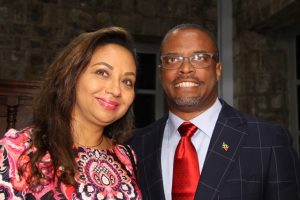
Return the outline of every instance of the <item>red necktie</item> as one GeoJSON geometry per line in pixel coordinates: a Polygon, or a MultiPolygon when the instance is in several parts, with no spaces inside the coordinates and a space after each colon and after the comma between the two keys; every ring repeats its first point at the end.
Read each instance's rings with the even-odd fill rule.
{"type": "Polygon", "coordinates": [[[189,122],[183,122],[178,129],[178,130],[182,137],[176,149],[174,160],[173,176],[172,193],[172,200],[193,200],[194,198],[198,183],[200,179],[200,170],[198,162],[197,152],[191,141],[191,138],[196,131],[197,131],[197,127],[193,124],[189,122]]]}

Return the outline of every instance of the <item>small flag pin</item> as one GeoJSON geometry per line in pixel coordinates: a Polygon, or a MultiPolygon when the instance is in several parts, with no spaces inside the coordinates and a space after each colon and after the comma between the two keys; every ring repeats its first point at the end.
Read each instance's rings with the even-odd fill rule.
{"type": "Polygon", "coordinates": [[[229,145],[224,142],[223,141],[222,148],[223,149],[226,151],[230,150],[229,149],[229,145]]]}

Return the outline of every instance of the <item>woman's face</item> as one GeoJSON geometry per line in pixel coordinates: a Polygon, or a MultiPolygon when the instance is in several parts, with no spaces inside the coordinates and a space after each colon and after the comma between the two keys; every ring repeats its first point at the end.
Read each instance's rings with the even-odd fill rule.
{"type": "Polygon", "coordinates": [[[134,89],[136,78],[136,64],[133,55],[125,48],[116,44],[108,44],[96,48],[88,65],[79,77],[76,87],[76,102],[73,111],[73,119],[83,127],[88,127],[95,126],[104,127],[114,122],[122,117],[126,113],[133,101],[135,94],[134,89]]]}

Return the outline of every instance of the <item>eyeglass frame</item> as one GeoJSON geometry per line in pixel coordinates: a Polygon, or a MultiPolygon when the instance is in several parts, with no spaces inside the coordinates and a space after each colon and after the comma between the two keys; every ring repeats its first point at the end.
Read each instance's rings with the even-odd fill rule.
{"type": "Polygon", "coordinates": [[[215,62],[219,62],[219,57],[218,59],[219,54],[218,53],[200,52],[194,52],[188,56],[184,56],[177,54],[169,54],[161,55],[160,58],[161,63],[158,66],[158,68],[170,70],[175,70],[179,69],[183,66],[184,62],[184,59],[187,58],[189,62],[189,63],[193,68],[197,69],[201,69],[209,67],[210,66],[198,67],[194,66],[191,61],[192,57],[198,54],[202,54],[210,56],[209,57],[211,63],[211,60],[214,60],[215,62]],[[162,63],[163,63],[163,58],[168,56],[174,56],[178,58],[180,58],[180,62],[181,62],[179,66],[175,68],[164,67],[162,63]]]}

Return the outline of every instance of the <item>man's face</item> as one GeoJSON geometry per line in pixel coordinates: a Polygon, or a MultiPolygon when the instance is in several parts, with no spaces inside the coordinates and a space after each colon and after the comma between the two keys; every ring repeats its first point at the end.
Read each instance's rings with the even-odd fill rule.
{"type": "MultiPolygon", "coordinates": [[[[206,33],[196,29],[184,29],[175,31],[168,35],[162,46],[162,55],[179,55],[185,57],[181,66],[177,69],[167,69],[161,68],[161,83],[166,95],[170,110],[180,116],[180,113],[194,113],[195,116],[203,112],[212,105],[217,97],[217,83],[221,76],[222,65],[211,58],[205,63],[204,68],[194,68],[189,61],[189,57],[193,54],[198,53],[217,53],[216,48],[211,38],[206,33]]],[[[170,63],[174,61],[174,59],[169,59],[170,63]]]]}

